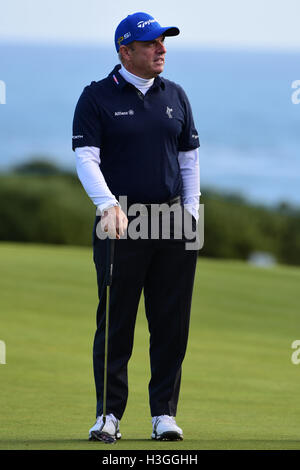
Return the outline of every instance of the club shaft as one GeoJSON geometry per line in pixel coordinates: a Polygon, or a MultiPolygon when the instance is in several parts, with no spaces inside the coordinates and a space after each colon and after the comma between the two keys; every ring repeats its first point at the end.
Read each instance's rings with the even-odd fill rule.
{"type": "Polygon", "coordinates": [[[104,361],[104,373],[103,396],[103,427],[106,421],[107,389],[107,373],[108,351],[109,322],[110,288],[112,281],[113,266],[114,254],[114,239],[109,239],[108,237],[107,242],[107,270],[108,270],[107,274],[105,290],[106,290],[106,310],[105,333],[104,361]]]}
{"type": "Polygon", "coordinates": [[[110,291],[110,287],[106,285],[106,313],[105,334],[105,340],[104,361],[104,379],[103,400],[103,421],[105,425],[106,414],[107,394],[107,371],[108,349],[108,344],[109,322],[109,311],[110,291]]]}

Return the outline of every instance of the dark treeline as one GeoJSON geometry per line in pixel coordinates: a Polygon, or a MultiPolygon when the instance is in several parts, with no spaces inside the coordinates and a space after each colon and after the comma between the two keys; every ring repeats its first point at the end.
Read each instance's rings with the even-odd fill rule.
{"type": "MultiPolygon", "coordinates": [[[[19,166],[9,173],[0,175],[0,240],[6,241],[78,245],[91,246],[91,235],[96,209],[89,199],[75,174],[64,172],[52,164],[44,161],[34,161],[19,166]]],[[[300,265],[300,211],[284,203],[273,209],[262,206],[252,205],[238,195],[226,196],[202,188],[201,202],[204,206],[204,247],[199,251],[199,255],[218,258],[247,259],[253,252],[260,251],[272,254],[279,263],[300,265]]]]}

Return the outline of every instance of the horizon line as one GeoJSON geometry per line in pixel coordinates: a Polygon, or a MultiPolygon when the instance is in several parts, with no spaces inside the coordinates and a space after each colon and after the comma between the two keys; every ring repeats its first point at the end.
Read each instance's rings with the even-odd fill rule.
{"type": "MultiPolygon", "coordinates": [[[[286,46],[262,44],[263,45],[255,44],[236,44],[228,43],[224,44],[214,43],[194,43],[186,41],[188,42],[175,43],[172,47],[170,51],[178,49],[184,50],[189,49],[192,51],[197,50],[205,50],[231,52],[235,52],[242,51],[240,52],[285,53],[295,54],[300,53],[300,45],[294,46],[286,46]]],[[[2,45],[41,46],[53,46],[90,48],[88,47],[97,48],[110,48],[115,52],[115,47],[113,43],[107,41],[103,42],[92,41],[56,40],[41,38],[29,38],[7,37],[0,37],[0,49],[2,45]]]]}

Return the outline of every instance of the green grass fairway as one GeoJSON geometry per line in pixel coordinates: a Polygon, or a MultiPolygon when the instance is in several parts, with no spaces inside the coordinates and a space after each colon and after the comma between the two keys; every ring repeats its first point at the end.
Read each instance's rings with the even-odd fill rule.
{"type": "Polygon", "coordinates": [[[113,446],[87,441],[88,431],[95,419],[95,396],[92,365],[92,346],[96,320],[97,295],[96,280],[91,249],[84,248],[0,243],[0,339],[6,342],[6,364],[0,366],[0,449],[91,449],[98,450],[225,449],[300,449],[300,365],[294,365],[291,360],[293,340],[300,339],[300,269],[282,266],[269,269],[256,268],[245,263],[199,259],[196,274],[188,349],[183,367],[183,374],[177,421],[184,431],[184,441],[171,443],[150,441],[151,423],[148,399],[149,364],[148,351],[149,339],[142,298],[140,304],[135,336],[134,351],[129,366],[129,401],[121,423],[122,440],[113,446]]]}

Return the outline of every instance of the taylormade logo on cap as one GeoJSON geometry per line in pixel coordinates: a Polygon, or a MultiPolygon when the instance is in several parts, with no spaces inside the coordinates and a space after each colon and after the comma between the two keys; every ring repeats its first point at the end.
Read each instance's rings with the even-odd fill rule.
{"type": "Polygon", "coordinates": [[[158,22],[157,21],[156,19],[152,19],[154,20],[142,21],[138,22],[137,25],[139,28],[143,28],[146,25],[150,24],[154,22],[158,22]]]}
{"type": "Polygon", "coordinates": [[[174,26],[162,27],[155,18],[148,14],[143,12],[138,12],[128,16],[120,22],[115,33],[115,46],[118,53],[121,45],[126,45],[134,41],[150,41],[156,39],[162,35],[167,36],[175,36],[179,34],[179,29],[174,26]]]}

